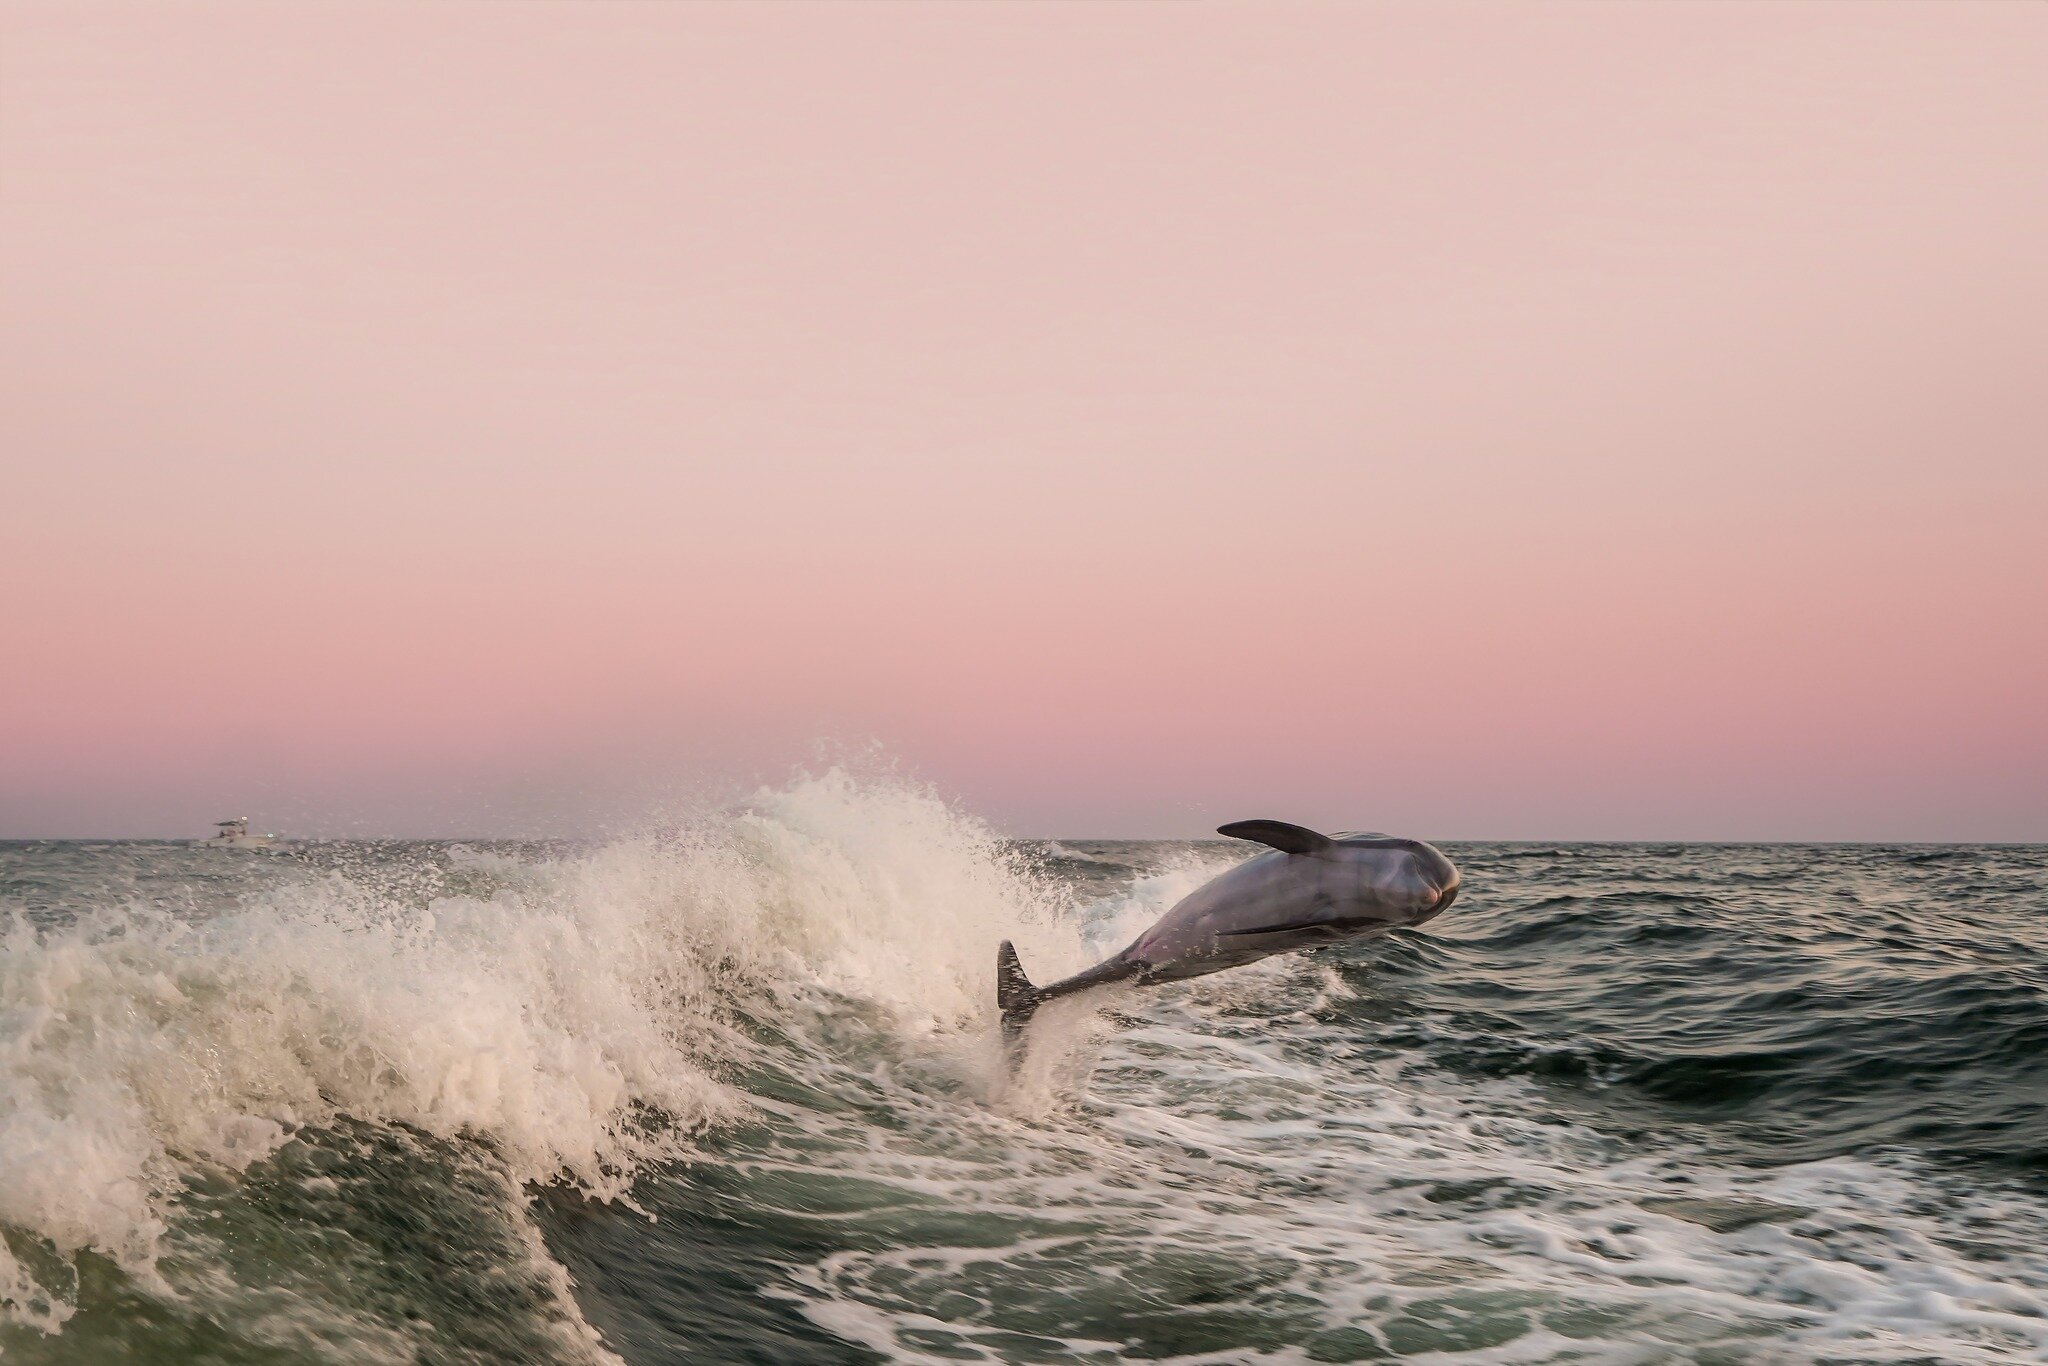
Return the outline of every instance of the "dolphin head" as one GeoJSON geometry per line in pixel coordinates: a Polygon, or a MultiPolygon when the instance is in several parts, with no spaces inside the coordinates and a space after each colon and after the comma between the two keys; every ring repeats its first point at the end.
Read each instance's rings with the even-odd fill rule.
{"type": "Polygon", "coordinates": [[[1461,879],[1457,868],[1441,851],[1426,843],[1415,840],[1415,854],[1420,875],[1435,886],[1436,898],[1434,904],[1418,919],[1410,923],[1421,924],[1441,913],[1451,905],[1460,889],[1461,879]]]}
{"type": "Polygon", "coordinates": [[[1369,881],[1372,897],[1384,916],[1396,925],[1420,925],[1452,905],[1461,883],[1457,868],[1441,851],[1423,841],[1371,833],[1346,833],[1333,836],[1326,858],[1356,865],[1361,876],[1369,881]]]}

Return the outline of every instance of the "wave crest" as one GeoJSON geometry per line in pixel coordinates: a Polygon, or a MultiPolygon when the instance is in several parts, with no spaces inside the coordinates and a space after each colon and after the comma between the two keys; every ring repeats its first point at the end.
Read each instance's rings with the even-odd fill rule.
{"type": "Polygon", "coordinates": [[[794,1030],[856,996],[911,1034],[980,1028],[996,940],[1012,936],[1041,962],[1078,965],[1087,957],[1059,895],[1032,877],[988,826],[956,812],[926,787],[899,779],[863,780],[836,769],[756,793],[746,805],[591,850],[529,859],[467,859],[465,895],[417,895],[395,881],[333,869],[291,877],[226,912],[197,917],[139,903],[103,907],[66,925],[40,927],[15,913],[0,952],[0,1222],[42,1249],[0,1246],[0,1304],[18,1321],[53,1330],[68,1316],[67,1290],[43,1263],[94,1248],[146,1285],[167,1290],[157,1266],[178,1193],[197,1170],[239,1171],[277,1151],[299,1129],[348,1118],[482,1140],[516,1181],[567,1181],[599,1197],[620,1197],[646,1161],[683,1152],[691,1133],[745,1110],[748,1098],[732,1084],[761,1023],[794,1030]]]}

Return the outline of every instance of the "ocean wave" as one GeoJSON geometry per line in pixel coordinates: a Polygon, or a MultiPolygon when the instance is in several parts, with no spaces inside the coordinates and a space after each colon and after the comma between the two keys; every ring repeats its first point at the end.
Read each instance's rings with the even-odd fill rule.
{"type": "Polygon", "coordinates": [[[162,1264],[183,1195],[210,1171],[244,1172],[300,1134],[352,1120],[480,1143],[512,1182],[564,1182],[599,1198],[624,1198],[647,1163],[686,1154],[691,1134],[748,1112],[751,1097],[734,1083],[764,1024],[790,1030],[855,999],[910,1035],[979,1037],[995,941],[1010,936],[1050,972],[1088,958],[1056,891],[1024,874],[993,832],[912,783],[864,783],[836,770],[756,794],[747,807],[574,855],[529,863],[465,851],[454,862],[492,885],[469,895],[408,896],[404,876],[364,879],[318,868],[220,914],[195,916],[134,899],[50,928],[17,916],[0,949],[0,1221],[41,1248],[22,1256],[0,1243],[0,1302],[20,1321],[57,1328],[76,1307],[39,1267],[96,1252],[143,1285],[170,1292],[162,1264]]]}
{"type": "Polygon", "coordinates": [[[600,845],[313,845],[287,859],[223,860],[165,846],[35,853],[37,916],[16,903],[0,969],[0,1299],[0,1352],[43,1363],[124,1358],[490,1362],[1286,1360],[1872,1362],[1996,1363],[2048,1354],[2047,1189],[2025,1162],[2048,1132],[2038,854],[1999,852],[1922,867],[1893,849],[1570,847],[1533,860],[1495,846],[1457,847],[1467,891],[1428,932],[1286,958],[1054,1016],[1023,1085],[998,1086],[988,977],[995,940],[1016,937],[1033,971],[1051,977],[1109,951],[1245,850],[1218,843],[1041,846],[1006,840],[914,784],[831,772],[758,793],[737,807],[600,845]]]}

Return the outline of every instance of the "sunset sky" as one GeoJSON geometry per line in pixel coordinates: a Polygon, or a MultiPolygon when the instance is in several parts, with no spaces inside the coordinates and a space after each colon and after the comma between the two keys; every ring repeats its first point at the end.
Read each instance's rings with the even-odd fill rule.
{"type": "Polygon", "coordinates": [[[242,810],[286,833],[509,834],[586,830],[678,791],[723,790],[871,744],[1013,834],[1188,835],[1249,815],[1445,838],[2048,839],[2048,14],[2042,4],[100,4],[69,0],[0,10],[0,836],[189,835],[242,810]]]}

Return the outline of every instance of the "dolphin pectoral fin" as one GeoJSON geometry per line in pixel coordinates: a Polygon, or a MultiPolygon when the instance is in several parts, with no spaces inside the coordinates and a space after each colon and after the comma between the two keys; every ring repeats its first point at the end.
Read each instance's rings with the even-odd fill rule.
{"type": "Polygon", "coordinates": [[[1332,846],[1330,837],[1303,827],[1275,820],[1246,820],[1223,825],[1216,832],[1225,836],[1260,843],[1287,853],[1310,855],[1321,853],[1332,846]]]}

